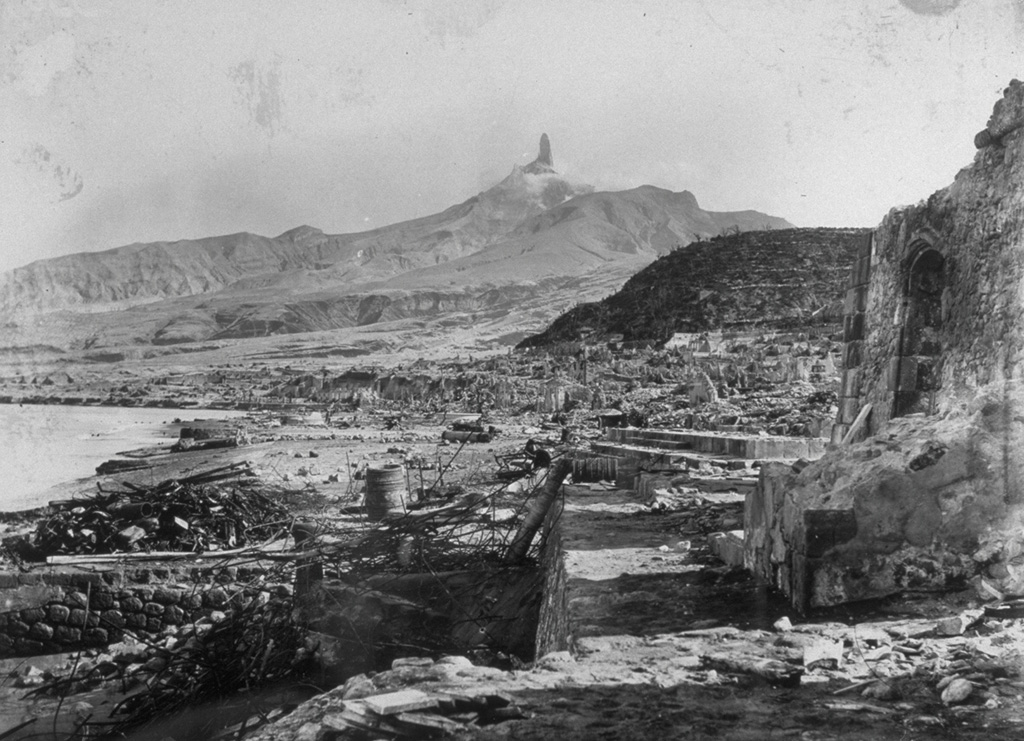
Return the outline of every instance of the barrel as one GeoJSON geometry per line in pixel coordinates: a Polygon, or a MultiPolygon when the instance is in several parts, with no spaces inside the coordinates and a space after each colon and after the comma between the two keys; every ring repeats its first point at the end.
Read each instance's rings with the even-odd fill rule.
{"type": "Polygon", "coordinates": [[[573,468],[572,473],[572,479],[574,483],[609,481],[615,481],[617,477],[617,459],[608,457],[594,457],[590,458],[579,458],[572,461],[573,468]]]}
{"type": "Polygon", "coordinates": [[[404,466],[396,463],[368,467],[366,474],[366,490],[364,503],[368,519],[378,521],[389,517],[402,516],[405,512],[405,502],[408,496],[404,466]]]}

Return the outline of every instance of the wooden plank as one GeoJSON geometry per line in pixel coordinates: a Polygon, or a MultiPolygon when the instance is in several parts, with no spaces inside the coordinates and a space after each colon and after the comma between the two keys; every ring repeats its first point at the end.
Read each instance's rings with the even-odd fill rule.
{"type": "Polygon", "coordinates": [[[850,444],[860,432],[866,421],[866,420],[872,409],[872,404],[866,404],[861,409],[851,426],[842,440],[840,444],[843,446],[850,444]]]}

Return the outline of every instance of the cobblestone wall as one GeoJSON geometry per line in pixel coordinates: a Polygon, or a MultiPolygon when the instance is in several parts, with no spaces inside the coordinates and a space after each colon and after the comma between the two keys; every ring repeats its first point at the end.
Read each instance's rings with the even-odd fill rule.
{"type": "Polygon", "coordinates": [[[126,631],[136,634],[157,636],[167,628],[183,625],[214,612],[227,610],[244,591],[232,583],[238,572],[234,570],[217,574],[226,584],[204,580],[188,586],[130,583],[130,579],[149,579],[153,572],[146,570],[127,576],[117,571],[98,574],[36,573],[0,573],[0,603],[5,609],[0,615],[0,658],[56,653],[101,646],[122,640],[126,631]]]}

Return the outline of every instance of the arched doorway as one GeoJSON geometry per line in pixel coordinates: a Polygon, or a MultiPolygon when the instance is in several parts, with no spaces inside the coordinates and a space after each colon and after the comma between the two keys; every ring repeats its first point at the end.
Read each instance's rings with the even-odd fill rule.
{"type": "Polygon", "coordinates": [[[936,392],[941,386],[941,362],[942,295],[946,285],[945,260],[941,253],[929,245],[923,245],[909,262],[905,287],[903,321],[901,332],[894,404],[894,417],[915,413],[933,414],[936,406],[936,392]]]}

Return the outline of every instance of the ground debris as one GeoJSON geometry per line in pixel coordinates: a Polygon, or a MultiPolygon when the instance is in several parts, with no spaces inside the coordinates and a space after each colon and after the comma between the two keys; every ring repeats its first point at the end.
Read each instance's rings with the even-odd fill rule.
{"type": "Polygon", "coordinates": [[[361,738],[364,733],[383,734],[398,739],[413,739],[442,737],[469,731],[472,726],[484,726],[508,720],[522,719],[529,716],[507,694],[499,692],[479,694],[473,696],[408,689],[343,702],[339,708],[323,717],[322,724],[335,731],[341,732],[341,738],[361,738]]]}
{"type": "Polygon", "coordinates": [[[259,490],[252,470],[246,462],[165,481],[149,488],[127,483],[121,491],[104,491],[92,498],[51,503],[54,512],[40,522],[30,541],[36,558],[59,555],[101,554],[161,550],[199,553],[243,546],[264,541],[286,530],[291,520],[287,510],[259,490]]]}

